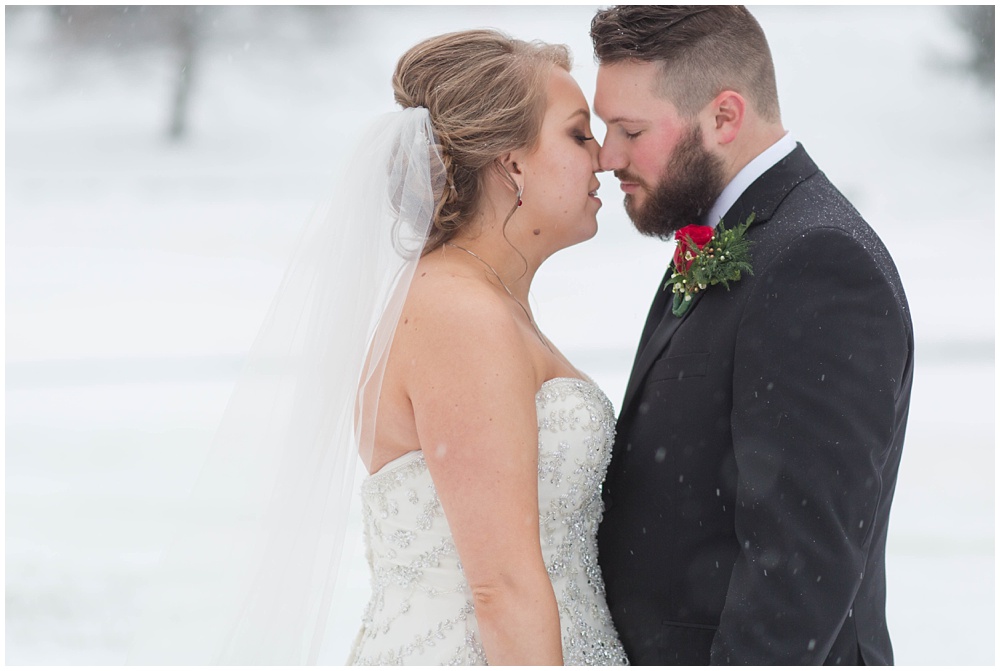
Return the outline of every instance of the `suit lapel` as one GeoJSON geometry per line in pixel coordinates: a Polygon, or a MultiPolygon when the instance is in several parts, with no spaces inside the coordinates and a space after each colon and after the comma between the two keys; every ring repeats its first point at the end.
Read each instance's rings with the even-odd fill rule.
{"type": "Polygon", "coordinates": [[[668,291],[662,291],[665,284],[670,277],[673,271],[673,263],[671,262],[659,285],[651,305],[638,346],[636,353],[635,361],[637,362],[646,345],[652,336],[664,315],[670,308],[671,304],[672,294],[668,291]]]}
{"type": "Polygon", "coordinates": [[[661,292],[667,296],[666,307],[659,322],[644,346],[641,345],[635,361],[626,391],[622,406],[622,415],[629,408],[649,369],[664,349],[684,319],[688,318],[695,309],[704,292],[693,295],[692,303],[687,312],[681,317],[674,316],[671,310],[673,293],[668,289],[661,292]]]}
{"type": "MultiPolygon", "coordinates": [[[[797,185],[819,170],[801,145],[797,144],[795,149],[751,184],[737,200],[724,216],[723,221],[728,228],[743,223],[752,211],[756,216],[751,230],[769,220],[778,206],[797,185]]],[[[652,306],[645,326],[622,405],[620,418],[628,412],[645,380],[649,370],[665,349],[683,321],[691,316],[705,292],[695,294],[692,305],[683,317],[677,318],[671,313],[672,293],[662,289],[671,272],[669,267],[652,306]]],[[[725,290],[717,288],[709,290],[725,290]]]]}

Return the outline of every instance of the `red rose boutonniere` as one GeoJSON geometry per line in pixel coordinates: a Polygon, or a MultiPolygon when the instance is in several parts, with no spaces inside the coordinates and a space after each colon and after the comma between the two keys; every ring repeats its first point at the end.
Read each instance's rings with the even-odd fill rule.
{"type": "Polygon", "coordinates": [[[674,271],[664,286],[664,290],[672,284],[673,298],[672,313],[678,317],[683,316],[691,306],[694,295],[712,285],[722,283],[728,290],[730,281],[739,281],[742,272],[752,273],[752,267],[749,261],[749,251],[750,241],[744,239],[744,233],[756,217],[752,212],[745,222],[732,229],[726,229],[721,221],[714,230],[709,226],[691,225],[682,228],[675,233],[677,244],[673,259],[674,271]]]}

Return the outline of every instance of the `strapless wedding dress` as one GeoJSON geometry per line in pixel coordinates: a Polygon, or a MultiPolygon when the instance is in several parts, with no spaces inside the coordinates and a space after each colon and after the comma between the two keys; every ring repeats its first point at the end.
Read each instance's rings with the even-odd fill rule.
{"type": "MultiPolygon", "coordinates": [[[[348,662],[356,665],[445,664],[486,664],[470,590],[422,453],[416,450],[395,460],[364,480],[361,491],[367,558],[372,574],[372,595],[348,662]]],[[[603,665],[628,663],[606,606],[603,580],[597,561],[596,533],[603,511],[601,488],[611,455],[615,419],[612,405],[602,391],[591,382],[574,378],[555,378],[544,383],[536,396],[539,443],[538,473],[541,547],[558,605],[565,665],[603,665]]]]}

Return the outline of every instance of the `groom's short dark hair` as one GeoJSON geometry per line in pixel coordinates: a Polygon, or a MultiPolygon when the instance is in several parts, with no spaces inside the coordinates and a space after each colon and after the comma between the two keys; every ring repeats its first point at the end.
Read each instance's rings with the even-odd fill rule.
{"type": "Polygon", "coordinates": [[[598,63],[609,64],[625,61],[657,62],[663,71],[661,93],[675,104],[682,115],[690,117],[697,113],[721,91],[728,89],[741,93],[765,120],[775,122],[780,118],[773,63],[764,33],[755,19],[744,6],[677,6],[638,5],[612,7],[598,12],[592,20],[591,34],[598,63]]]}

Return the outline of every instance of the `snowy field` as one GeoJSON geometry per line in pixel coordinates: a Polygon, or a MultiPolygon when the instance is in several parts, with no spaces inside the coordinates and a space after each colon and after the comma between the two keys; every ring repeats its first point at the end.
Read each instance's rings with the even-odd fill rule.
{"type": "MultiPolygon", "coordinates": [[[[396,59],[409,45],[435,33],[482,26],[499,27],[518,37],[567,43],[577,58],[574,73],[589,97],[596,78],[587,33],[594,7],[523,8],[346,8],[335,22],[304,24],[264,9],[219,11],[194,73],[190,137],[177,144],[164,139],[175,57],[164,48],[72,49],[56,41],[49,13],[39,8],[6,14],[6,663],[10,664],[102,664],[123,662],[143,582],[155,561],[157,542],[193,480],[236,373],[274,290],[295,234],[331,179],[350,140],[368,117],[393,108],[389,80],[396,59]]],[[[995,97],[954,67],[965,45],[941,7],[763,7],[755,11],[772,43],[784,123],[882,236],[900,268],[915,320],[917,363],[908,433],[891,522],[887,561],[889,626],[900,665],[995,664],[994,254],[995,97]]],[[[615,179],[604,174],[599,236],[554,258],[539,273],[533,292],[534,311],[547,334],[619,404],[649,301],[672,247],[635,234],[624,213],[615,179]]],[[[367,596],[366,571],[358,547],[351,546],[323,660],[341,663],[367,596]]]]}

